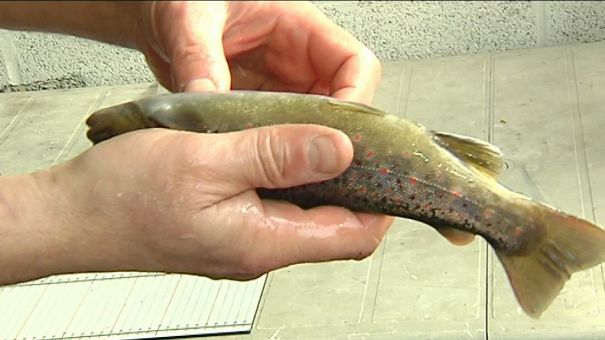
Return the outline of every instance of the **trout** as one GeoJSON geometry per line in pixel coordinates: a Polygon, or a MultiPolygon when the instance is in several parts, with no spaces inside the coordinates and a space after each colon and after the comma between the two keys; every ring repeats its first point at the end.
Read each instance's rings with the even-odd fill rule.
{"type": "Polygon", "coordinates": [[[85,123],[90,127],[86,135],[95,144],[118,135],[145,128],[165,128],[204,133],[222,133],[277,124],[317,124],[340,130],[348,135],[354,146],[354,158],[345,172],[331,180],[283,189],[257,188],[260,198],[285,200],[306,209],[322,205],[336,205],[360,212],[377,213],[419,221],[446,235],[448,230],[458,230],[481,236],[494,249],[520,306],[532,318],[539,318],[557,296],[573,273],[599,265],[605,259],[605,232],[601,227],[504,187],[496,179],[504,168],[502,153],[496,146],[474,138],[430,130],[419,124],[389,114],[372,106],[316,95],[275,92],[247,91],[229,91],[214,93],[183,93],[156,95],[101,109],[91,115],[85,123]]]}

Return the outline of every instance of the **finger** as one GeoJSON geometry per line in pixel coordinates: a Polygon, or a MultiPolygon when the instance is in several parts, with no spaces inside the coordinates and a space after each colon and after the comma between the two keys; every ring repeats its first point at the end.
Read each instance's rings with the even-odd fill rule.
{"type": "Polygon", "coordinates": [[[381,66],[379,61],[371,51],[348,32],[330,20],[317,9],[314,9],[316,19],[311,26],[310,38],[308,48],[308,52],[312,63],[322,79],[330,79],[331,95],[340,99],[356,101],[371,105],[373,96],[381,76],[381,66]],[[332,34],[325,34],[326,30],[332,34]]]}
{"type": "Polygon", "coordinates": [[[258,261],[262,263],[266,263],[273,268],[278,268],[298,263],[319,262],[338,260],[361,260],[372,254],[379,245],[392,222],[392,218],[386,216],[352,212],[342,207],[325,206],[304,210],[294,205],[282,202],[272,201],[264,201],[264,207],[266,232],[263,239],[271,243],[261,249],[258,261]],[[261,251],[265,249],[272,249],[269,251],[261,251]]]}
{"type": "Polygon", "coordinates": [[[189,91],[229,90],[230,84],[230,77],[228,65],[224,55],[222,37],[226,14],[224,2],[206,2],[203,7],[197,3],[183,2],[179,11],[174,11],[174,17],[168,19],[172,22],[179,24],[166,27],[168,31],[163,37],[169,37],[168,41],[164,42],[169,55],[174,88],[178,91],[189,91]]]}
{"type": "Polygon", "coordinates": [[[335,89],[331,95],[339,99],[359,102],[371,105],[373,101],[373,97],[379,82],[381,75],[381,66],[377,59],[371,51],[364,47],[359,53],[346,60],[338,70],[333,80],[332,87],[335,89]]]}
{"type": "Polygon", "coordinates": [[[347,135],[337,130],[322,126],[312,125],[284,125],[259,128],[218,135],[207,135],[199,142],[204,144],[199,149],[205,152],[196,156],[201,176],[210,176],[218,183],[230,183],[222,188],[222,194],[231,196],[252,188],[285,188],[329,179],[337,176],[346,170],[353,158],[353,147],[347,135]]]}
{"type": "Polygon", "coordinates": [[[169,71],[170,65],[158,55],[153,49],[146,45],[142,51],[144,55],[147,64],[154,75],[156,79],[164,88],[174,91],[172,87],[172,76],[169,71]]]}
{"type": "Polygon", "coordinates": [[[392,218],[380,215],[352,212],[342,207],[326,206],[305,210],[287,202],[268,200],[261,200],[259,209],[251,208],[250,203],[257,199],[254,191],[248,191],[237,196],[219,203],[213,207],[215,212],[218,211],[229,216],[237,216],[245,212],[246,217],[242,223],[236,222],[241,229],[245,224],[252,229],[253,233],[243,231],[231,241],[242,245],[236,251],[229,254],[236,257],[232,264],[223,268],[215,268],[217,277],[227,277],[239,279],[251,279],[279,268],[299,263],[322,262],[336,260],[362,259],[372,254],[380,243],[392,222],[392,218]]]}

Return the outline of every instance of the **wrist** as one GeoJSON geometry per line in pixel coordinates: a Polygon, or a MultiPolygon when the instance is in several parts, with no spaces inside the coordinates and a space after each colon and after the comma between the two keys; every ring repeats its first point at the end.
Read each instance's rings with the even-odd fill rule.
{"type": "Polygon", "coordinates": [[[9,284],[32,280],[51,275],[57,272],[65,261],[65,254],[69,252],[69,237],[65,222],[57,219],[57,207],[62,200],[51,190],[52,175],[49,171],[17,176],[0,176],[0,243],[0,269],[0,284],[9,284]]]}
{"type": "Polygon", "coordinates": [[[127,260],[137,259],[128,252],[136,249],[128,241],[133,239],[127,235],[128,231],[124,231],[118,228],[111,228],[115,221],[101,218],[94,204],[94,193],[90,193],[90,187],[85,185],[86,180],[68,163],[26,175],[14,176],[0,176],[0,275],[0,285],[19,283],[55,275],[87,272],[128,270],[137,266],[127,260]]]}
{"type": "Polygon", "coordinates": [[[87,38],[131,48],[136,48],[136,33],[140,24],[141,13],[144,2],[134,1],[96,1],[92,2],[0,2],[0,27],[8,29],[47,32],[65,34],[87,38]]]}

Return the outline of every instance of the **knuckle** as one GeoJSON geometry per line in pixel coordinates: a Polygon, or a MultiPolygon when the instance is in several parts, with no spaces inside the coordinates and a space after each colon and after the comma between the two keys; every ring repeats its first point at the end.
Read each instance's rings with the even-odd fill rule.
{"type": "Polygon", "coordinates": [[[208,57],[202,47],[196,42],[190,42],[178,47],[178,49],[175,49],[174,54],[175,59],[182,61],[186,61],[204,59],[208,57]]]}
{"type": "Polygon", "coordinates": [[[365,49],[368,56],[370,68],[370,71],[374,74],[376,78],[380,78],[382,75],[383,70],[382,69],[382,65],[380,61],[373,52],[366,47],[365,49]]]}
{"type": "Polygon", "coordinates": [[[273,187],[278,187],[283,184],[285,177],[285,173],[289,157],[288,152],[288,147],[283,143],[276,129],[264,129],[257,132],[255,143],[255,149],[256,163],[258,167],[257,172],[268,186],[273,187]]]}

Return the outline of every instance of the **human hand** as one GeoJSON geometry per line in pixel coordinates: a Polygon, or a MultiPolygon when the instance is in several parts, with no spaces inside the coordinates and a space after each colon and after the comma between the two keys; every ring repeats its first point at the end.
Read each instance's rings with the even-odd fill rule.
{"type": "MultiPolygon", "coordinates": [[[[173,91],[202,91],[240,89],[274,90],[320,94],[370,104],[381,74],[381,66],[374,54],[351,35],[324,16],[319,9],[307,2],[150,2],[143,7],[143,31],[139,45],[156,76],[163,86],[173,91]]],[[[453,244],[464,245],[474,241],[474,235],[447,227],[442,227],[437,230],[453,244]]]]}
{"type": "Polygon", "coordinates": [[[280,91],[320,94],[370,104],[381,74],[380,63],[372,52],[347,32],[326,18],[318,8],[307,2],[152,2],[144,4],[141,28],[138,40],[139,49],[144,53],[151,68],[161,84],[173,92],[241,89],[280,91]]]}
{"type": "Polygon", "coordinates": [[[53,170],[56,186],[73,206],[63,210],[71,217],[73,242],[78,249],[70,249],[69,267],[79,271],[154,271],[197,274],[213,278],[250,279],[279,268],[298,263],[365,258],[376,249],[391,221],[379,215],[355,213],[339,207],[325,207],[303,210],[290,203],[258,199],[256,187],[278,188],[289,187],[336,177],[348,167],[353,155],[352,144],[344,133],[321,126],[290,125],[261,128],[223,134],[201,134],[161,129],[148,129],[122,135],[103,142],[53,170]],[[320,144],[311,143],[319,136],[320,144]]]}

